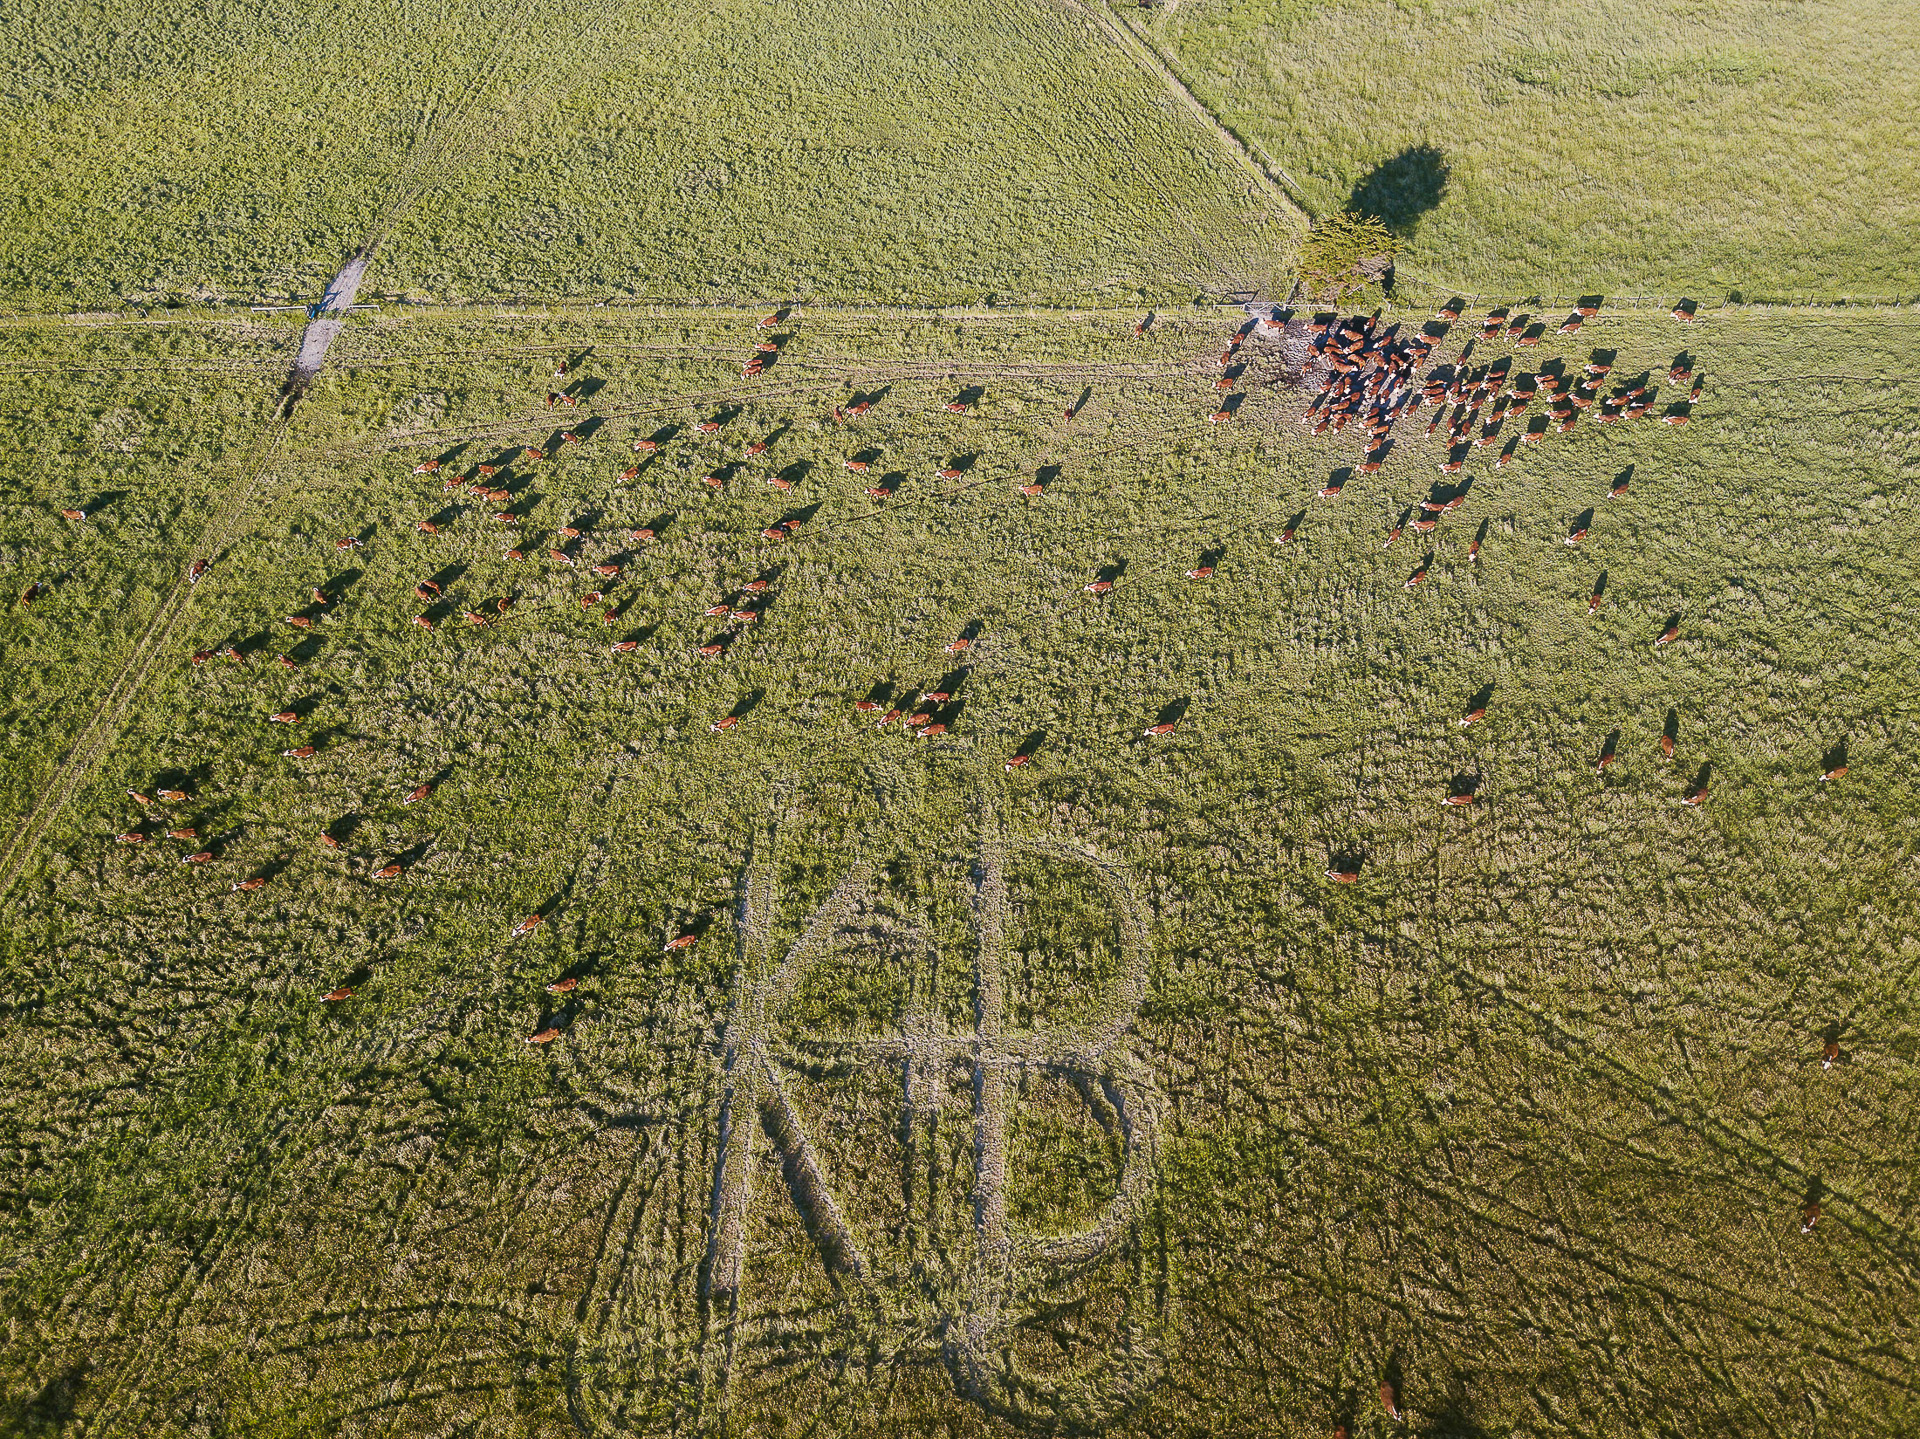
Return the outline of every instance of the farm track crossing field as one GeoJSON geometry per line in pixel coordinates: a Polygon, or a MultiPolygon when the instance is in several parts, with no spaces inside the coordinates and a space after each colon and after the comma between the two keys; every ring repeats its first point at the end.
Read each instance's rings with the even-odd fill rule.
{"type": "Polygon", "coordinates": [[[255,13],[224,7],[119,6],[110,19],[71,7],[44,6],[7,33],[12,83],[0,110],[0,303],[24,310],[316,298],[343,259],[372,238],[381,241],[369,291],[440,300],[515,296],[864,299],[915,304],[1118,298],[1152,304],[1275,286],[1299,227],[1082,13],[1002,0],[961,14],[918,0],[875,13],[851,4],[725,3],[701,7],[593,2],[556,9],[459,5],[387,19],[322,5],[255,13]]]}
{"type": "MultiPolygon", "coordinates": [[[[9,897],[4,1103],[9,1425],[40,1433],[1003,1433],[1048,1428],[1147,1434],[1386,1432],[1373,1391],[1390,1374],[1421,1433],[1900,1433],[1914,1422],[1913,978],[1920,960],[1911,578],[1920,424],[1911,317],[1616,314],[1518,357],[1664,375],[1684,348],[1704,384],[1689,426],[1583,421],[1496,468],[1476,450],[1466,504],[1428,535],[1385,538],[1435,485],[1444,447],[1403,420],[1382,469],[1315,500],[1363,441],[1307,434],[1277,347],[1249,340],[1237,419],[1213,426],[1220,352],[1240,317],[1211,310],[989,319],[801,310],[767,332],[742,314],[421,315],[350,322],[291,420],[157,666],[9,897]],[[739,368],[766,335],[781,347],[763,376],[739,368]]],[[[23,576],[74,576],[4,617],[9,804],[24,815],[271,423],[292,329],[52,325],[0,331],[0,389],[12,431],[44,437],[12,475],[6,543],[23,576]]]]}

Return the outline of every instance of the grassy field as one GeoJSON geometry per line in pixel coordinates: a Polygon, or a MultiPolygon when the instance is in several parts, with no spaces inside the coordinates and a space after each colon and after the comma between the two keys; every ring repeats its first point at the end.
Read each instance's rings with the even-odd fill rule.
{"type": "Polygon", "coordinates": [[[290,333],[192,324],[5,332],[8,413],[62,438],[12,480],[9,547],[52,568],[78,545],[117,544],[111,607],[68,587],[4,619],[12,801],[31,793],[189,552],[196,511],[258,468],[246,510],[109,750],[24,871],[5,931],[6,1426],[23,1434],[1266,1433],[1387,1432],[1374,1389],[1391,1374],[1421,1434],[1902,1432],[1916,1421],[1912,971],[1920,960],[1910,572],[1920,416],[1911,320],[1734,311],[1698,326],[1611,312],[1527,359],[1617,348],[1616,374],[1664,370],[1684,344],[1706,380],[1692,426],[1584,424],[1475,477],[1467,506],[1427,538],[1382,540],[1434,483],[1440,443],[1406,433],[1381,472],[1312,498],[1360,444],[1306,435],[1276,357],[1255,343],[1239,420],[1207,424],[1229,314],[1189,310],[1136,337],[1131,314],[876,319],[823,308],[797,314],[767,375],[743,382],[751,314],[578,311],[357,322],[270,452],[259,449],[290,333]],[[431,457],[460,472],[498,460],[517,525],[412,469],[431,457]],[[914,740],[853,706],[945,688],[940,736],[914,740]],[[105,462],[121,495],[78,531],[53,517],[105,462]],[[559,358],[584,397],[565,446],[542,399],[559,358]],[[716,602],[764,610],[712,659],[716,602]],[[215,859],[195,868],[157,830],[186,822],[215,859]],[[81,366],[91,415],[52,403],[81,366]],[[144,811],[126,789],[191,793],[144,811]],[[581,568],[548,559],[570,526],[581,568]],[[247,662],[187,660],[233,643],[247,662]],[[1708,803],[1679,805],[1709,765],[1708,803]]]}
{"type": "Polygon", "coordinates": [[[938,303],[1108,298],[1164,304],[1269,285],[1282,272],[1298,223],[1262,197],[1083,16],[1003,3],[958,16],[921,0],[872,16],[858,6],[732,3],[686,8],[594,2],[536,16],[532,6],[42,7],[0,41],[0,61],[11,77],[0,117],[0,304],[32,310],[316,297],[345,257],[372,236],[387,237],[368,287],[422,299],[657,296],[752,303],[777,297],[938,303]]]}
{"type": "Polygon", "coordinates": [[[1920,180],[1906,102],[1920,82],[1905,6],[1883,0],[1735,0],[1727,5],[1654,5],[1628,0],[1574,7],[1525,0],[1432,6],[1380,0],[1187,0],[1162,7],[1150,27],[1198,95],[1295,178],[1316,213],[1353,205],[1394,220],[1409,240],[1403,268],[1444,284],[1515,297],[1532,292],[1739,293],[1749,299],[1853,296],[1911,300],[1920,294],[1920,259],[1912,242],[1920,180]]]}

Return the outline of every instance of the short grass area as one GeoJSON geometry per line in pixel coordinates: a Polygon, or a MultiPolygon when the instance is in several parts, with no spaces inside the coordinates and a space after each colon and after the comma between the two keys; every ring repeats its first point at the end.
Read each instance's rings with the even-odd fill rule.
{"type": "Polygon", "coordinates": [[[1738,0],[1716,5],[1473,3],[1427,6],[1381,0],[1175,0],[1149,23],[1199,96],[1295,177],[1316,213],[1353,205],[1396,221],[1410,239],[1403,269],[1436,282],[1515,298],[1534,291],[1672,295],[1695,290],[1757,298],[1868,296],[1911,301],[1920,291],[1920,259],[1913,243],[1920,181],[1908,104],[1920,82],[1908,8],[1891,0],[1738,0]]]}
{"type": "Polygon", "coordinates": [[[1002,2],[961,12],[917,0],[878,13],[847,4],[590,4],[575,6],[302,7],[54,6],[38,9],[0,39],[0,260],[0,305],[47,309],[315,298],[344,259],[372,235],[386,238],[367,290],[434,300],[636,296],[747,302],[782,297],[933,304],[1118,299],[1161,304],[1273,285],[1297,231],[1088,18],[1071,10],[1002,2]]]}
{"type": "MultiPolygon", "coordinates": [[[[461,314],[354,322],[280,441],[138,704],[22,875],[4,934],[6,1426],[34,1434],[998,1433],[1079,1426],[1140,1435],[1386,1433],[1375,1389],[1390,1374],[1421,1433],[1902,1433],[1916,1422],[1912,973],[1920,961],[1911,581],[1920,434],[1912,319],[1739,313],[1695,325],[1612,311],[1521,360],[1616,350],[1615,375],[1664,371],[1685,348],[1705,381],[1691,426],[1580,423],[1497,470],[1477,451],[1467,504],[1427,537],[1385,537],[1435,483],[1440,444],[1406,424],[1382,472],[1313,498],[1360,442],[1307,435],[1274,355],[1254,341],[1240,417],[1209,425],[1231,313],[1185,309],[1136,336],[1137,313],[867,316],[823,307],[790,316],[764,376],[739,377],[759,331],[750,312],[461,314]],[[981,1238],[978,1174],[998,1175],[1007,1257],[981,1238]],[[974,1044],[1026,1045],[1040,1063],[972,1074],[974,1044]],[[874,720],[894,704],[947,726],[924,740],[874,720]],[[442,487],[485,463],[504,501],[442,487]]],[[[11,478],[8,548],[43,567],[118,557],[0,621],[15,805],[117,667],[268,420],[290,332],[177,327],[0,332],[6,413],[61,439],[11,478]],[[56,513],[99,487],[112,498],[79,528],[56,513]]]]}

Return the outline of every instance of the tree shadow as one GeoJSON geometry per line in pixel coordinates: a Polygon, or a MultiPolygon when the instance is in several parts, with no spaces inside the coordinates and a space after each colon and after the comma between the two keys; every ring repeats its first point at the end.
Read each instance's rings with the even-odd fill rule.
{"type": "Polygon", "coordinates": [[[1450,171],[1442,151],[1432,146],[1418,146],[1406,150],[1379,165],[1354,186],[1346,207],[1351,212],[1379,218],[1397,235],[1410,235],[1423,215],[1437,206],[1444,194],[1450,171]]]}

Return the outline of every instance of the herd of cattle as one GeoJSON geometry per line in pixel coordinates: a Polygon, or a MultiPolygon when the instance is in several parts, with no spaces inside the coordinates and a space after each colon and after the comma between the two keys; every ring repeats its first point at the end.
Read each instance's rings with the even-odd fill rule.
{"type": "MultiPolygon", "coordinates": [[[[1445,433],[1449,452],[1438,468],[1446,479],[1390,528],[1382,545],[1391,546],[1406,529],[1425,535],[1466,502],[1472,478],[1456,480],[1473,450],[1493,447],[1512,429],[1493,465],[1509,463],[1519,445],[1569,430],[1591,411],[1600,424],[1649,415],[1660,400],[1654,376],[1644,373],[1611,384],[1614,354],[1603,349],[1575,368],[1555,359],[1522,373],[1509,353],[1478,362],[1473,351],[1506,340],[1524,348],[1545,328],[1505,308],[1492,310],[1456,355],[1422,372],[1462,313],[1456,300],[1413,334],[1373,317],[1320,315],[1289,322],[1306,333],[1308,359],[1297,381],[1312,394],[1301,421],[1317,437],[1356,429],[1365,436],[1360,464],[1335,473],[1317,494],[1335,500],[1351,474],[1376,474],[1387,459],[1395,426],[1426,406],[1434,412],[1424,434],[1445,433]],[[1522,420],[1537,398],[1545,412],[1522,420]]],[[[602,536],[583,520],[559,527],[545,555],[549,563],[591,573],[595,587],[579,597],[579,607],[613,626],[626,608],[608,596],[630,563],[631,550],[657,540],[664,520],[602,536]]],[[[456,472],[449,454],[422,459],[413,474],[494,505],[492,520],[510,540],[523,521],[509,467],[524,477],[551,455],[588,440],[585,425],[561,432],[545,447],[528,446],[456,472]]],[[[963,668],[905,701],[882,686],[852,703],[857,715],[927,739],[949,732],[963,668]]],[[[722,597],[701,616],[717,625],[695,648],[702,658],[718,658],[765,614],[779,570],[769,568],[722,597]]],[[[439,579],[421,578],[412,592],[425,606],[410,623],[431,631],[456,612],[470,626],[490,626],[509,611],[513,598],[504,595],[461,607],[447,604],[439,579]]],[[[1223,354],[1216,388],[1230,395],[1209,417],[1218,424],[1233,421],[1239,412],[1249,339],[1273,327],[1252,321],[1233,335],[1223,354]]],[[[191,824],[162,824],[123,831],[121,843],[144,844],[155,833],[193,847],[181,862],[205,866],[218,858],[191,824]]],[[[1662,413],[1667,424],[1686,425],[1703,387],[1684,351],[1665,373],[1669,386],[1692,385],[1662,413]]],[[[701,477],[704,487],[723,489],[746,462],[763,459],[784,429],[744,439],[739,459],[701,477]]],[[[336,598],[315,587],[284,622],[296,632],[311,632],[336,598]]],[[[671,430],[633,438],[636,461],[619,476],[630,484],[663,452],[671,430]]],[[[546,391],[547,410],[577,407],[583,389],[562,362],[546,391]]],[[[761,376],[788,336],[756,340],[741,369],[746,380],[761,376]]],[[[812,512],[791,512],[759,531],[770,545],[793,539],[812,512]]],[[[830,412],[833,424],[846,425],[869,413],[883,391],[858,395],[830,412]]],[[[703,439],[720,433],[741,413],[735,408],[701,418],[692,428],[703,439]]],[[[218,657],[243,665],[248,656],[229,643],[191,655],[196,666],[218,657]]],[[[1441,803],[1457,809],[1475,804],[1477,783],[1457,783],[1441,803]]],[[[975,625],[943,646],[948,659],[965,655],[979,631],[975,625]]],[[[941,405],[947,413],[972,414],[979,391],[966,391],[941,405]]],[[[739,708],[707,724],[716,735],[739,729],[747,709],[739,708]]],[[[1327,871],[1337,884],[1358,881],[1359,861],[1341,860],[1327,871]]],[[[1472,700],[1458,722],[1465,728],[1485,718],[1488,694],[1472,700]]],[[[368,872],[374,882],[401,878],[406,865],[393,859],[368,872]]],[[[1142,731],[1151,738],[1173,733],[1181,719],[1170,712],[1142,731]]],[[[313,739],[280,752],[296,763],[316,755],[319,746],[313,739]]],[[[1704,804],[1708,777],[1705,767],[1681,803],[1704,804]]],[[[1556,331],[1571,334],[1596,312],[1583,304],[1556,331]]],[[[1618,732],[1604,741],[1595,766],[1603,774],[1614,758],[1618,732]]],[[[1096,598],[1113,590],[1114,578],[1102,573],[1082,587],[1096,598]]],[[[1183,575],[1204,582],[1215,572],[1211,553],[1183,575]]],[[[1003,762],[1010,772],[1033,762],[1031,742],[1003,762]]],[[[865,490],[876,504],[892,498],[896,477],[865,490]]],[[[1651,641],[1658,647],[1678,638],[1677,615],[1651,641]]],[[[233,883],[235,891],[252,892],[268,884],[258,873],[233,883]]],[[[157,789],[160,805],[187,803],[183,789],[157,789]]],[[[633,654],[641,641],[632,635],[611,643],[615,655],[633,654]]],[[[1016,489],[1030,500],[1044,494],[1044,483],[1022,479],[1016,489]]],[[[289,708],[268,716],[270,723],[295,725],[302,714],[289,708]]],[[[405,795],[406,805],[426,800],[434,786],[423,782],[405,795]]],[[[445,518],[413,520],[419,533],[438,534],[445,518]]],[[[210,561],[197,557],[187,575],[195,584],[209,571],[210,561]]],[[[950,463],[935,469],[936,479],[959,480],[964,470],[950,463]]],[[[1671,715],[1659,748],[1671,759],[1675,736],[1671,715]]],[[[1588,537],[1583,520],[1562,541],[1572,547],[1588,537]]],[[[338,539],[343,552],[365,544],[364,533],[338,539]]],[[[517,938],[543,922],[536,913],[512,931],[517,938]]],[[[857,453],[844,463],[861,475],[871,462],[857,453]]],[[[761,321],[761,330],[772,330],[790,314],[784,310],[761,321]]],[[[1414,590],[1427,576],[1424,561],[1405,581],[1414,590]]],[[[316,842],[338,850],[342,841],[328,828],[316,842]]],[[[292,669],[302,662],[283,651],[273,662],[292,669]]],[[[1281,544],[1293,542],[1298,517],[1278,536],[1281,544]]],[[[791,485],[777,472],[766,477],[777,492],[791,485]]],[[[1821,778],[1838,779],[1847,766],[1829,764],[1821,778]]],[[[502,552],[512,562],[528,556],[511,543],[502,552]]],[[[1476,562],[1486,525],[1466,551],[1476,562]]],[[[152,809],[156,799],[129,791],[141,808],[152,809]]],[[[1624,475],[1608,494],[1617,499],[1628,490],[1624,475]]],[[[542,1043],[558,1032],[549,1028],[531,1037],[542,1043]]],[[[326,997],[344,1000],[352,991],[344,986],[326,997]]],[[[1085,397],[1062,416],[1073,422],[1085,397]]],[[[1588,613],[1604,602],[1596,587],[1588,613]]],[[[669,948],[694,942],[683,934],[669,948]]]]}

